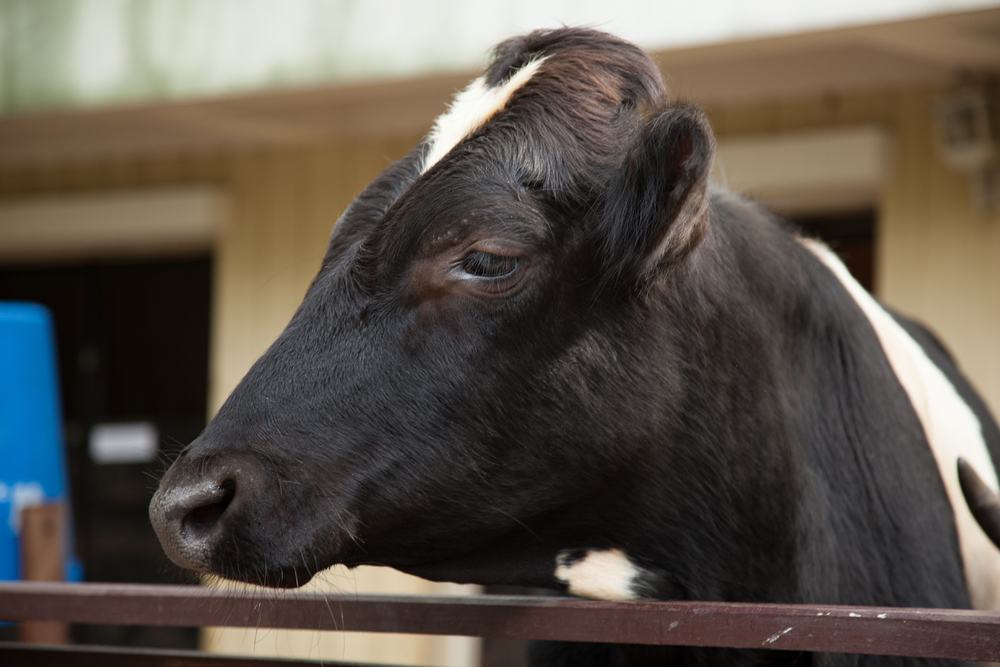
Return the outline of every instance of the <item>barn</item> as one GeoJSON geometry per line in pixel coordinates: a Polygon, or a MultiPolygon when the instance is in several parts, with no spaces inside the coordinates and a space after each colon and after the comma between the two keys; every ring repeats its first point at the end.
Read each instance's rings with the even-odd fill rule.
{"type": "MultiPolygon", "coordinates": [[[[90,578],[150,581],[163,574],[163,559],[144,519],[149,487],[143,472],[157,465],[138,456],[114,462],[95,453],[95,426],[152,424],[155,446],[167,450],[191,438],[287,322],[317,269],[332,223],[365,184],[419,141],[456,90],[466,85],[492,41],[539,24],[512,24],[506,33],[465,32],[466,38],[441,49],[442,29],[414,17],[407,27],[423,36],[382,35],[423,56],[379,62],[349,38],[373,19],[348,10],[331,17],[304,4],[274,31],[309,41],[305,25],[326,26],[344,46],[335,52],[314,43],[315,55],[277,51],[267,77],[222,68],[199,76],[197,58],[170,60],[171,39],[190,38],[210,64],[213,44],[241,44],[269,26],[265,16],[172,14],[150,7],[107,13],[80,1],[75,12],[53,17],[16,2],[0,10],[7,33],[0,130],[0,299],[32,298],[50,304],[60,328],[65,410],[81,553],[90,578]],[[73,67],[84,51],[104,58],[92,69],[73,67]]],[[[889,304],[928,323],[946,342],[995,412],[1000,412],[1000,182],[998,175],[1000,8],[974,3],[962,11],[912,1],[891,12],[846,8],[841,15],[789,15],[779,2],[774,17],[733,15],[731,23],[644,6],[604,26],[652,50],[673,94],[704,105],[720,142],[715,181],[763,201],[830,243],[864,285],[889,304]]],[[[237,632],[205,632],[200,641],[213,648],[359,660],[434,664],[474,664],[481,649],[471,640],[411,638],[255,636],[237,632]]],[[[377,569],[330,573],[324,585],[359,591],[443,592],[453,589],[377,569]]],[[[115,639],[124,642],[169,642],[177,638],[131,636],[123,629],[115,639]]],[[[594,24],[600,16],[560,17],[594,24]]]]}

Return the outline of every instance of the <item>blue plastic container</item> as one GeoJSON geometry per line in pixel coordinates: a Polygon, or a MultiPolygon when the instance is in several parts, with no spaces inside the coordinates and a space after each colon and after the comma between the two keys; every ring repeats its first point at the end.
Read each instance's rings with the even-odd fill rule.
{"type": "Polygon", "coordinates": [[[30,303],[0,302],[0,580],[19,579],[19,511],[22,507],[44,502],[64,502],[69,509],[66,466],[63,441],[61,406],[53,324],[50,313],[44,306],[30,303]]]}

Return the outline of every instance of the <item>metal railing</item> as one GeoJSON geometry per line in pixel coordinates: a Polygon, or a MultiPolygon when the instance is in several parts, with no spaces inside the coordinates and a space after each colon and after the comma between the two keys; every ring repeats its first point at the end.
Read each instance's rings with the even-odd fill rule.
{"type": "MultiPolygon", "coordinates": [[[[217,626],[478,636],[500,638],[748,648],[1000,661],[1000,612],[960,610],[702,602],[606,602],[550,597],[434,597],[335,595],[291,592],[221,590],[192,586],[168,586],[18,582],[0,584],[0,621],[58,621],[72,623],[165,626],[217,626]]],[[[217,658],[193,652],[55,647],[44,648],[0,643],[0,664],[67,665],[288,665],[298,661],[217,658]]]]}

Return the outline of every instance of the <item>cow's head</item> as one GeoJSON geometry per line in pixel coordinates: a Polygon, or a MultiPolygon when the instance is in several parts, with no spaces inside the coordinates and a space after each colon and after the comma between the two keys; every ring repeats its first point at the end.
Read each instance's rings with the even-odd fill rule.
{"type": "Polygon", "coordinates": [[[187,447],[163,479],[151,506],[151,519],[169,556],[180,565],[234,579],[281,587],[300,584],[330,564],[384,564],[435,579],[556,586],[594,550],[609,568],[635,565],[619,555],[654,518],[636,511],[646,476],[668,481],[672,471],[655,450],[681,419],[675,408],[684,389],[670,337],[645,322],[663,304],[649,295],[664,290],[707,230],[706,181],[713,150],[712,134],[701,112],[687,105],[669,104],[657,69],[636,47],[599,32],[567,29],[533,34],[501,43],[487,72],[460,95],[425,142],[372,183],[346,211],[334,230],[321,270],[287,328],[244,378],[200,437],[187,447]]]}

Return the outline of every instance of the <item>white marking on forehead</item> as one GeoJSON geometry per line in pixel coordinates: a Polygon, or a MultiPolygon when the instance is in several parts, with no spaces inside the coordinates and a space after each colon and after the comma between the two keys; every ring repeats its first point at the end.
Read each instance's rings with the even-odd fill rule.
{"type": "Polygon", "coordinates": [[[429,137],[429,148],[425,158],[421,173],[425,172],[463,140],[485,124],[497,113],[502,110],[514,92],[527,83],[538,70],[546,58],[542,57],[529,62],[499,86],[490,88],[486,85],[485,76],[478,78],[456,96],[448,111],[438,117],[429,137]]]}
{"type": "Polygon", "coordinates": [[[582,560],[573,560],[571,551],[564,551],[557,556],[556,563],[555,578],[566,585],[571,594],[592,599],[611,601],[624,601],[641,599],[641,595],[637,591],[643,570],[632,563],[620,549],[590,550],[582,560]]]}
{"type": "Polygon", "coordinates": [[[931,361],[918,343],[856,282],[836,255],[822,243],[808,239],[800,239],[801,243],[824,263],[844,285],[872,324],[888,359],[917,413],[935,458],[953,509],[971,602],[977,609],[1000,609],[1000,553],[983,532],[969,510],[961,490],[957,473],[957,457],[963,457],[971,464],[987,486],[996,491],[998,487],[997,474],[985,444],[980,423],[975,415],[940,369],[931,361]]]}

